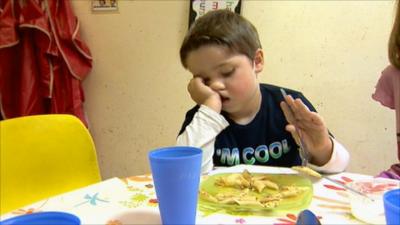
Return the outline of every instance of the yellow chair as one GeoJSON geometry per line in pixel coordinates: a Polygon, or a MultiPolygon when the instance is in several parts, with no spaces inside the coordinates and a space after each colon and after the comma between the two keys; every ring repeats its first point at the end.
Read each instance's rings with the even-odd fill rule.
{"type": "Polygon", "coordinates": [[[0,121],[0,150],[1,154],[0,161],[0,214],[11,211],[23,206],[46,198],[55,195],[95,183],[101,181],[95,148],[91,136],[86,128],[80,120],[72,115],[53,114],[51,115],[39,115],[22,117],[0,121]]]}

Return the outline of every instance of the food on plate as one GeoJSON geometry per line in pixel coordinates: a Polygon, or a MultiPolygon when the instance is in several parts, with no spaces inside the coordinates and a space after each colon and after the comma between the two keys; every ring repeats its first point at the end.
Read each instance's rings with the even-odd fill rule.
{"type": "Polygon", "coordinates": [[[217,203],[218,201],[215,197],[210,194],[209,193],[202,190],[200,190],[199,193],[200,196],[204,199],[211,202],[217,203]]]}
{"type": "Polygon", "coordinates": [[[301,187],[293,186],[284,186],[283,188],[282,186],[280,193],[278,194],[282,196],[282,198],[284,198],[293,197],[298,195],[304,191],[305,189],[301,187]]]}
{"type": "Polygon", "coordinates": [[[245,170],[241,173],[226,174],[215,178],[213,185],[216,187],[222,188],[223,191],[212,194],[202,189],[199,191],[200,198],[209,202],[221,204],[245,206],[255,206],[267,209],[272,209],[277,207],[283,199],[296,197],[308,190],[308,187],[304,187],[291,185],[281,185],[269,179],[268,175],[264,174],[251,174],[249,171],[245,170]]]}
{"type": "Polygon", "coordinates": [[[275,190],[279,190],[279,185],[269,180],[264,176],[262,177],[253,178],[252,181],[253,187],[260,193],[262,192],[264,188],[269,188],[275,190]]]}
{"type": "Polygon", "coordinates": [[[318,178],[322,178],[322,175],[319,173],[308,167],[302,166],[295,166],[291,167],[292,169],[302,173],[305,173],[307,175],[318,178]]]}
{"type": "Polygon", "coordinates": [[[226,177],[220,177],[220,178],[216,180],[215,184],[219,186],[226,187],[232,187],[242,189],[249,188],[250,186],[250,182],[243,177],[242,174],[232,174],[226,177]]]}

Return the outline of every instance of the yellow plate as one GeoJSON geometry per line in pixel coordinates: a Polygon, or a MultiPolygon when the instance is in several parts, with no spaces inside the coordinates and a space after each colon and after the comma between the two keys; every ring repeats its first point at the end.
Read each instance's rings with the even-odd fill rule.
{"type": "MultiPolygon", "coordinates": [[[[302,210],[307,208],[311,202],[313,193],[313,187],[311,181],[304,177],[294,174],[276,174],[252,173],[252,176],[267,176],[267,178],[281,187],[284,186],[289,186],[304,187],[304,191],[296,196],[282,199],[277,207],[270,209],[264,208],[260,206],[252,206],[238,205],[215,203],[208,201],[200,196],[199,199],[199,210],[206,214],[211,214],[216,212],[240,215],[251,215],[274,216],[284,215],[288,213],[292,213],[296,214],[302,210]]],[[[200,185],[200,190],[204,191],[214,196],[218,193],[239,193],[242,191],[236,188],[216,186],[215,181],[218,177],[227,176],[232,173],[223,173],[204,177],[200,185]]],[[[259,197],[264,197],[271,194],[278,193],[278,191],[265,188],[261,193],[253,192],[252,190],[252,195],[259,197]]]]}

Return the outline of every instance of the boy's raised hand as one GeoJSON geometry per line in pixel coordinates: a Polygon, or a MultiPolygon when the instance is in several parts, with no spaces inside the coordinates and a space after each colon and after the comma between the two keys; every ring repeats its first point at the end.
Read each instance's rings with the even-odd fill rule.
{"type": "Polygon", "coordinates": [[[215,91],[205,84],[203,78],[199,77],[193,77],[189,82],[187,88],[190,95],[193,100],[194,101],[199,105],[205,105],[218,113],[220,113],[222,108],[222,104],[220,95],[215,91]]]}
{"type": "Polygon", "coordinates": [[[281,101],[280,105],[289,124],[286,126],[286,130],[292,134],[296,141],[298,141],[298,132],[300,132],[303,140],[307,147],[307,149],[312,157],[311,158],[311,163],[320,166],[326,164],[329,160],[331,156],[333,148],[333,144],[330,139],[328,131],[324,122],[322,118],[318,113],[310,111],[306,105],[299,99],[294,99],[289,95],[285,97],[285,101],[281,101]],[[299,131],[295,130],[298,129],[299,131]]]}

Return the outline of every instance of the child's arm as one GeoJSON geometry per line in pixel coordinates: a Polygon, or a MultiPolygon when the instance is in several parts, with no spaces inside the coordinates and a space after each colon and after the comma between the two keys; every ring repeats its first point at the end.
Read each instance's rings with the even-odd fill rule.
{"type": "Polygon", "coordinates": [[[329,136],[328,130],[322,118],[318,113],[310,111],[307,106],[303,103],[301,99],[294,99],[290,96],[286,96],[284,102],[281,102],[281,107],[289,124],[285,127],[287,131],[291,132],[295,139],[298,138],[297,132],[301,132],[302,139],[307,147],[308,152],[311,156],[310,163],[314,164],[314,168],[320,171],[327,172],[341,172],[347,167],[349,159],[349,155],[346,149],[332,137],[329,136]]]}
{"type": "Polygon", "coordinates": [[[336,173],[343,172],[346,168],[349,162],[350,157],[348,152],[344,146],[335,139],[332,137],[330,137],[333,143],[333,150],[330,158],[328,162],[321,166],[318,166],[311,163],[308,165],[313,169],[321,172],[330,173],[336,173]]]}
{"type": "Polygon", "coordinates": [[[177,138],[177,145],[200,147],[203,151],[202,172],[207,172],[213,168],[213,159],[215,138],[222,130],[226,128],[229,124],[221,114],[222,103],[219,94],[213,89],[218,89],[218,87],[211,87],[207,85],[203,78],[195,75],[188,84],[187,88],[193,101],[197,103],[200,107],[191,120],[177,138]]]}
{"type": "Polygon", "coordinates": [[[186,127],[182,133],[178,136],[176,144],[178,146],[190,146],[202,148],[203,152],[202,167],[202,172],[206,172],[210,171],[213,167],[213,159],[215,138],[222,130],[226,128],[229,124],[223,116],[206,106],[205,105],[201,105],[197,112],[194,115],[192,120],[186,127]]]}
{"type": "Polygon", "coordinates": [[[213,88],[219,88],[217,87],[210,87],[206,85],[203,79],[204,78],[198,77],[193,77],[188,84],[187,88],[193,101],[197,103],[199,105],[204,105],[218,113],[220,113],[222,108],[222,104],[221,99],[219,95],[216,91],[213,90],[213,88]]]}

